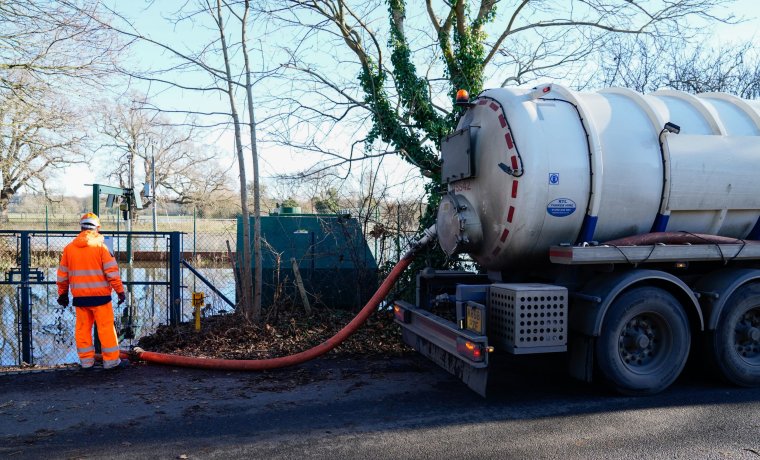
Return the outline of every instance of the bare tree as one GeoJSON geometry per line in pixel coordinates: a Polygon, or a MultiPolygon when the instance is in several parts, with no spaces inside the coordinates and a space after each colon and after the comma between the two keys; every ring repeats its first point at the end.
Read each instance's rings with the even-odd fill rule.
{"type": "MultiPolygon", "coordinates": [[[[129,40],[164,54],[163,61],[145,69],[133,65],[120,67],[121,72],[162,91],[180,91],[187,94],[222,96],[227,107],[219,107],[220,100],[214,101],[211,109],[179,105],[167,111],[166,107],[156,106],[155,110],[174,114],[193,114],[204,119],[202,127],[223,130],[231,127],[234,131],[234,150],[238,165],[243,234],[244,241],[249,241],[250,233],[245,150],[250,148],[254,167],[254,184],[257,184],[257,152],[256,125],[253,108],[253,86],[259,74],[254,77],[250,57],[251,51],[247,46],[247,32],[254,27],[249,19],[249,3],[208,0],[196,0],[185,4],[165,16],[177,28],[192,25],[192,32],[206,34],[196,36],[190,47],[184,37],[177,35],[175,40],[152,38],[149,32],[116,11],[109,11],[118,18],[118,23],[105,24],[129,40]],[[244,121],[238,106],[247,103],[248,123],[244,121]],[[250,143],[246,143],[243,134],[245,127],[249,130],[250,143]]],[[[247,318],[258,321],[260,317],[260,304],[258,291],[252,300],[251,247],[241,243],[243,255],[241,262],[243,286],[239,309],[247,318]]],[[[254,189],[254,215],[260,211],[254,189]]],[[[150,7],[161,8],[164,4],[152,3],[150,7]]],[[[90,13],[89,18],[97,21],[97,15],[90,13]]],[[[255,247],[259,237],[254,234],[255,247]]]]}
{"type": "Polygon", "coordinates": [[[192,214],[194,208],[199,217],[208,218],[223,218],[227,219],[234,218],[238,214],[239,206],[239,197],[236,191],[218,191],[210,194],[209,199],[196,204],[191,208],[188,206],[183,206],[185,212],[192,214]]]}
{"type": "Polygon", "coordinates": [[[751,43],[746,43],[742,45],[734,45],[717,48],[711,48],[699,47],[690,52],[680,52],[667,61],[667,67],[663,70],[667,75],[666,83],[662,86],[694,93],[711,92],[726,92],[748,99],[755,99],[760,97],[760,55],[751,43]]]}
{"type": "Polygon", "coordinates": [[[749,100],[760,96],[760,56],[751,43],[725,45],[714,48],[705,46],[689,47],[664,44],[657,41],[638,38],[633,40],[616,40],[611,42],[601,51],[599,59],[601,71],[585,84],[592,86],[621,86],[631,88],[641,92],[649,92],[664,88],[675,89],[692,93],[713,92],[727,92],[749,100]]]}
{"type": "Polygon", "coordinates": [[[262,298],[262,276],[261,213],[260,175],[257,136],[257,127],[254,106],[252,71],[249,55],[246,30],[247,31],[250,9],[250,0],[244,0],[243,15],[234,15],[240,20],[241,42],[241,48],[244,64],[246,102],[249,118],[249,131],[253,173],[254,217],[254,292],[253,303],[250,313],[253,318],[258,322],[261,316],[262,298]]]}
{"type": "Polygon", "coordinates": [[[0,88],[24,93],[25,87],[12,77],[14,72],[23,71],[39,84],[43,83],[61,87],[65,84],[70,91],[72,83],[80,82],[93,86],[102,86],[107,76],[111,73],[113,62],[128,43],[119,41],[117,36],[104,23],[110,18],[98,12],[100,2],[96,0],[71,1],[63,0],[52,2],[45,0],[3,0],[0,4],[0,22],[4,30],[0,37],[0,88]],[[91,17],[96,17],[101,21],[94,21],[91,17]]]}
{"type": "MultiPolygon", "coordinates": [[[[8,200],[23,187],[47,193],[46,181],[54,171],[85,160],[82,145],[87,128],[81,121],[82,117],[74,112],[93,87],[103,88],[112,70],[112,64],[125,45],[106,26],[79,12],[88,11],[94,15],[99,4],[98,0],[80,0],[75,6],[67,0],[52,2],[44,0],[5,0],[0,3],[0,22],[2,29],[0,36],[0,96],[3,120],[0,153],[2,165],[2,191],[0,195],[0,211],[5,212],[8,200]]],[[[97,14],[105,22],[108,15],[97,14]]]]}
{"type": "Polygon", "coordinates": [[[36,85],[24,74],[20,78],[6,76],[7,81],[24,88],[24,95],[10,91],[0,92],[0,212],[6,219],[9,200],[23,187],[47,193],[46,181],[56,170],[72,164],[85,162],[85,157],[81,148],[85,137],[80,115],[74,111],[66,100],[51,91],[49,87],[36,85]],[[33,97],[34,104],[27,103],[27,97],[33,97]]]}
{"type": "MultiPolygon", "coordinates": [[[[222,78],[226,86],[225,92],[229,101],[230,115],[233,121],[235,140],[235,145],[239,167],[241,188],[240,192],[242,213],[243,237],[243,262],[245,266],[241,290],[241,295],[243,302],[243,311],[247,319],[253,319],[258,322],[260,315],[260,300],[258,306],[251,300],[252,288],[252,279],[250,275],[251,261],[249,212],[247,200],[245,163],[243,155],[243,146],[241,128],[241,122],[237,110],[235,95],[235,81],[231,72],[230,50],[228,45],[221,0],[216,0],[215,7],[207,1],[207,7],[210,13],[215,16],[216,25],[218,29],[221,49],[224,61],[224,72],[222,78]]],[[[255,285],[261,286],[260,275],[255,285]]],[[[258,266],[258,273],[262,270],[258,266]]],[[[256,296],[260,299],[260,292],[256,296]]]]}
{"type": "MultiPolygon", "coordinates": [[[[141,180],[148,183],[155,172],[155,189],[161,189],[163,200],[182,205],[196,205],[209,200],[212,194],[229,189],[225,171],[218,163],[218,153],[215,147],[202,145],[199,141],[199,130],[192,123],[180,127],[172,125],[165,115],[142,110],[149,101],[142,95],[134,95],[129,103],[104,105],[94,118],[94,124],[103,138],[98,152],[99,156],[105,155],[109,160],[104,164],[108,177],[115,179],[120,187],[133,188],[139,193],[142,189],[137,182],[141,180]]],[[[145,206],[153,204],[151,198],[144,201],[145,206]]]]}

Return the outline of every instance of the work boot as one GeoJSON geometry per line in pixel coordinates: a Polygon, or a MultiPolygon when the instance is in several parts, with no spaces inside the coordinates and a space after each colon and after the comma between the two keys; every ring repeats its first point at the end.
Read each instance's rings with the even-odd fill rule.
{"type": "Polygon", "coordinates": [[[118,365],[108,368],[105,370],[110,370],[123,369],[129,367],[130,363],[128,359],[121,359],[118,365]]]}

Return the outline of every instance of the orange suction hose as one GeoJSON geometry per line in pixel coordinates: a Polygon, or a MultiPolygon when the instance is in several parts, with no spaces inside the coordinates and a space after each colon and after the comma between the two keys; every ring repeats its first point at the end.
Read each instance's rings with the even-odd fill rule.
{"type": "Polygon", "coordinates": [[[386,297],[401,274],[410,264],[418,250],[435,239],[435,226],[426,230],[423,238],[416,242],[394,267],[376,292],[357,315],[350,322],[331,338],[312,348],[293,355],[276,358],[256,360],[234,360],[191,357],[145,351],[139,348],[134,350],[139,359],[152,363],[183,367],[224,370],[263,370],[280,368],[300,364],[318,357],[333,349],[356,331],[368,318],[375,310],[381,301],[386,297]]]}

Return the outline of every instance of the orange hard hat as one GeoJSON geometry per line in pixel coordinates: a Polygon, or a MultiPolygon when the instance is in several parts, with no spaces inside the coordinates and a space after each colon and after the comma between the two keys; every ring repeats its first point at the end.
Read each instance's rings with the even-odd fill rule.
{"type": "Polygon", "coordinates": [[[93,213],[90,212],[83,214],[80,220],[80,228],[88,228],[93,229],[100,228],[100,222],[98,216],[93,213]]]}

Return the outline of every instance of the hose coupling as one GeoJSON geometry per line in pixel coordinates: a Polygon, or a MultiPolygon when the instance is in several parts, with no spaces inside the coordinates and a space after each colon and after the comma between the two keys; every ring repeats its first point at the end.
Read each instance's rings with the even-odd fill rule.
{"type": "Polygon", "coordinates": [[[410,244],[410,249],[404,254],[403,259],[411,258],[420,250],[430,244],[436,241],[437,237],[436,227],[435,224],[428,228],[423,231],[423,236],[419,240],[415,241],[410,244]]]}

